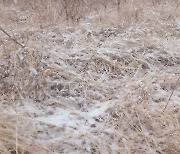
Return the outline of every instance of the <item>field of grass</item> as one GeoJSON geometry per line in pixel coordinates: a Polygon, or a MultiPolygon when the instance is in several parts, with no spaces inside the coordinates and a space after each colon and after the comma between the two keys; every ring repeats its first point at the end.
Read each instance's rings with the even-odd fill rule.
{"type": "Polygon", "coordinates": [[[72,154],[180,154],[180,27],[180,0],[174,0],[0,0],[0,7],[0,154],[59,154],[63,153],[72,154]]]}

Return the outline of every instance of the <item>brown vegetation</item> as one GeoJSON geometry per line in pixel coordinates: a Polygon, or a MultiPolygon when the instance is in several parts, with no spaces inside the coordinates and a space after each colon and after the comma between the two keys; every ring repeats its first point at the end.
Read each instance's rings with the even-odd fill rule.
{"type": "Polygon", "coordinates": [[[147,153],[180,154],[180,139],[179,70],[180,66],[179,39],[180,1],[176,0],[82,0],[19,0],[16,5],[10,0],[2,0],[0,4],[0,108],[0,153],[14,154],[43,153],[69,153],[63,149],[84,153],[102,153],[102,149],[109,153],[147,153]],[[89,129],[82,132],[75,128],[67,128],[68,126],[57,126],[38,119],[38,117],[52,115],[57,108],[71,110],[70,116],[78,117],[80,128],[85,118],[80,113],[108,103],[110,102],[107,108],[102,114],[92,118],[97,122],[90,125],[89,129]],[[77,46],[79,47],[77,52],[73,52],[77,46]]]}

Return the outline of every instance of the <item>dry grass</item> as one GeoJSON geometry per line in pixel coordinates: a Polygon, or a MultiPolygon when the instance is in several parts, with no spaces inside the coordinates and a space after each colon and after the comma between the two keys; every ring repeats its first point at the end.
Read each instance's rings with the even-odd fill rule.
{"type": "Polygon", "coordinates": [[[74,0],[30,0],[19,0],[16,5],[9,0],[2,0],[0,4],[1,11],[0,24],[0,105],[1,112],[0,125],[0,153],[25,153],[68,153],[72,152],[85,153],[148,153],[179,154],[180,135],[179,76],[180,71],[179,34],[180,4],[178,0],[165,1],[159,0],[140,0],[136,1],[128,0],[118,1],[110,0],[92,1],[74,0]],[[67,124],[58,125],[38,119],[44,116],[49,117],[55,114],[57,109],[70,111],[68,117],[67,124]],[[86,129],[81,127],[87,125],[87,120],[85,115],[94,110],[101,111],[101,105],[107,106],[106,110],[99,115],[92,118],[95,122],[86,129]],[[77,128],[68,125],[68,121],[79,123],[77,128]],[[73,117],[78,117],[74,121],[73,117]]]}
{"type": "MultiPolygon", "coordinates": [[[[58,1],[54,0],[51,1],[47,0],[35,0],[29,1],[25,0],[21,0],[15,5],[20,9],[26,12],[28,14],[23,17],[16,17],[15,13],[12,17],[7,17],[13,20],[19,24],[24,22],[25,19],[27,25],[34,26],[57,25],[61,24],[63,28],[68,24],[72,25],[73,24],[78,24],[80,20],[84,19],[90,12],[95,12],[95,14],[98,14],[97,22],[100,24],[103,23],[103,25],[121,25],[128,26],[135,23],[145,21],[149,22],[153,20],[157,23],[161,21],[161,19],[166,20],[172,17],[174,21],[178,15],[179,1],[176,0],[172,1],[160,1],[162,0],[154,1],[143,0],[133,1],[129,0],[123,1],[117,0],[119,1],[113,0],[109,1],[105,0],[99,0],[101,1],[93,0],[88,1],[78,0],[67,0],[69,1],[62,0],[58,1]],[[167,9],[168,3],[170,3],[169,7],[167,9]]],[[[3,4],[9,7],[11,0],[3,0],[3,4]]]]}
{"type": "Polygon", "coordinates": [[[30,133],[28,136],[28,131],[31,132],[33,131],[33,128],[29,129],[31,125],[27,120],[23,120],[21,115],[19,117],[17,107],[23,105],[23,98],[28,98],[37,101],[43,100],[46,96],[43,90],[46,84],[45,76],[43,72],[47,68],[46,64],[42,63],[41,56],[37,51],[30,51],[15,39],[11,36],[5,31],[2,28],[1,31],[6,35],[2,39],[0,59],[1,59],[0,66],[0,89],[2,108],[6,108],[10,111],[10,114],[6,114],[2,109],[1,116],[0,132],[1,143],[2,141],[0,151],[3,153],[19,153],[30,153],[28,152],[37,153],[46,153],[47,150],[40,145],[34,141],[33,136],[32,138],[30,133]]]}

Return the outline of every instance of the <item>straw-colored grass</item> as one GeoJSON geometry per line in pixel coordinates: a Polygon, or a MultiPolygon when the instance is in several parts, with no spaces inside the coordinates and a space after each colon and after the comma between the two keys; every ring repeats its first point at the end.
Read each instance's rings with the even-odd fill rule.
{"type": "Polygon", "coordinates": [[[121,153],[130,154],[132,153],[180,154],[180,83],[179,79],[180,73],[180,39],[180,15],[180,2],[176,0],[110,0],[40,0],[20,0],[16,1],[4,0],[0,2],[0,111],[0,153],[14,154],[19,153],[29,154],[62,153],[110,153],[114,154],[121,153]]]}

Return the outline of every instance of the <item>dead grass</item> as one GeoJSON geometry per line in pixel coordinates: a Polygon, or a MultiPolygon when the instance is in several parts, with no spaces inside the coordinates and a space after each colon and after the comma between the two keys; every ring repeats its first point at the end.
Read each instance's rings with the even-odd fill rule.
{"type": "MultiPolygon", "coordinates": [[[[66,153],[74,151],[81,153],[104,153],[103,149],[109,153],[145,153],[180,154],[180,129],[179,82],[177,82],[179,78],[180,57],[178,44],[179,30],[179,0],[166,1],[158,0],[119,1],[95,0],[88,1],[76,0],[62,1],[51,0],[21,0],[15,5],[9,0],[0,1],[1,14],[0,21],[0,103],[1,114],[0,123],[0,153],[43,153],[66,153]],[[90,125],[90,129],[81,131],[80,128],[69,128],[63,125],[59,126],[37,120],[37,117],[54,115],[56,108],[72,110],[70,116],[76,116],[80,120],[85,119],[79,112],[88,112],[97,106],[109,102],[108,109],[100,115],[92,118],[97,122],[90,125]]],[[[78,125],[85,125],[85,122],[78,125]]]]}
{"type": "MultiPolygon", "coordinates": [[[[24,22],[25,19],[27,25],[34,26],[41,26],[41,27],[49,25],[57,25],[61,24],[63,28],[67,25],[77,24],[87,16],[91,12],[95,12],[98,16],[96,23],[101,25],[102,22],[105,26],[116,25],[123,25],[126,27],[132,24],[139,22],[145,21],[152,22],[152,21],[157,23],[161,21],[161,19],[166,20],[170,18],[173,20],[178,20],[178,15],[179,1],[176,0],[172,1],[146,1],[142,0],[134,1],[129,0],[125,1],[117,1],[113,0],[111,1],[103,0],[99,1],[95,0],[91,1],[75,0],[67,0],[69,1],[62,0],[58,1],[54,0],[51,1],[47,0],[38,0],[34,1],[20,0],[16,5],[16,12],[21,9],[28,13],[23,17],[16,17],[15,15],[16,13],[12,16],[10,20],[15,20],[19,24],[24,22]]],[[[7,7],[12,6],[12,2],[9,0],[4,0],[3,3],[7,7]]]]}
{"type": "Polygon", "coordinates": [[[19,117],[17,107],[22,105],[24,97],[35,100],[37,102],[47,97],[43,90],[46,84],[45,76],[43,72],[47,68],[46,64],[43,64],[41,55],[36,51],[29,50],[24,46],[20,43],[7,32],[3,29],[1,29],[1,35],[3,32],[4,36],[2,39],[1,46],[2,51],[0,55],[1,62],[0,63],[0,84],[1,104],[3,108],[9,107],[10,114],[9,115],[3,112],[2,109],[1,116],[0,132],[1,144],[1,149],[0,147],[2,153],[30,153],[28,152],[35,153],[47,153],[47,150],[38,143],[33,141],[35,140],[30,136],[29,137],[27,131],[33,131],[31,126],[31,130],[28,130],[30,123],[22,119],[22,116],[19,117]]]}

